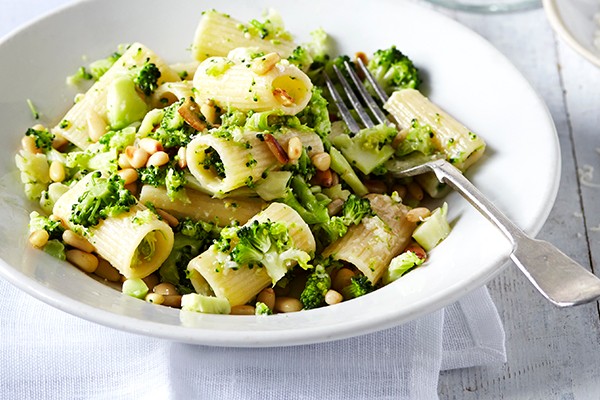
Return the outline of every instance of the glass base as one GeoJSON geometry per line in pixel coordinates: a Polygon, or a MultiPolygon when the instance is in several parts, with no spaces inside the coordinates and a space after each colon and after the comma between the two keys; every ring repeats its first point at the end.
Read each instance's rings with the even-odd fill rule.
{"type": "Polygon", "coordinates": [[[527,10],[538,8],[542,5],[541,0],[426,0],[431,3],[451,9],[480,13],[503,13],[527,10]]]}

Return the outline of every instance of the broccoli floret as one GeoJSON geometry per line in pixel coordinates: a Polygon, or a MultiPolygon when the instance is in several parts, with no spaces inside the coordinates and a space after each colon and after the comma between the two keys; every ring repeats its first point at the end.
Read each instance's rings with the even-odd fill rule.
{"type": "Polygon", "coordinates": [[[134,82],[137,86],[146,96],[150,96],[158,87],[158,80],[161,76],[161,73],[156,64],[149,62],[148,58],[145,63],[134,78],[134,82]]]}
{"type": "Polygon", "coordinates": [[[290,180],[290,184],[284,198],[278,200],[293,208],[297,212],[298,212],[305,222],[310,225],[320,223],[326,223],[329,219],[329,215],[326,206],[317,199],[304,179],[300,176],[295,176],[290,180]]]}
{"type": "Polygon", "coordinates": [[[119,151],[123,151],[127,146],[131,146],[135,142],[136,136],[136,128],[132,127],[128,127],[121,130],[117,130],[109,131],[102,135],[97,142],[105,146],[103,150],[107,151],[110,149],[115,149],[119,151]]]}
{"type": "Polygon", "coordinates": [[[92,80],[96,81],[100,79],[100,77],[104,75],[121,56],[120,50],[113,53],[107,57],[102,59],[99,59],[89,64],[89,72],[86,67],[82,66],[72,75],[67,78],[67,83],[71,85],[76,85],[80,83],[85,80],[92,80]]]}
{"type": "Polygon", "coordinates": [[[316,224],[313,228],[314,235],[316,240],[318,244],[318,249],[322,249],[331,243],[339,239],[345,235],[348,230],[348,226],[344,222],[342,218],[337,216],[333,216],[327,221],[323,223],[316,224]]]}
{"type": "Polygon", "coordinates": [[[346,300],[362,296],[371,292],[374,290],[373,284],[371,282],[365,275],[351,277],[351,284],[342,289],[342,295],[346,300]]]}
{"type": "Polygon", "coordinates": [[[367,175],[376,170],[381,169],[384,163],[394,155],[394,150],[391,143],[397,134],[396,129],[390,125],[380,124],[370,128],[362,129],[358,134],[352,136],[345,134],[339,134],[332,139],[332,144],[339,149],[352,166],[354,166],[367,175]]]}
{"type": "Polygon", "coordinates": [[[261,302],[256,302],[255,307],[255,315],[272,315],[273,313],[272,311],[265,303],[261,302]]]}
{"type": "Polygon", "coordinates": [[[173,248],[169,256],[161,266],[159,272],[162,281],[174,284],[182,294],[192,293],[194,290],[191,282],[188,276],[187,266],[190,260],[207,249],[211,243],[218,235],[218,230],[214,225],[201,221],[196,221],[186,218],[179,223],[175,229],[174,241],[173,248]]]}
{"type": "Polygon", "coordinates": [[[29,231],[32,232],[42,229],[49,233],[49,240],[56,239],[60,239],[64,231],[65,230],[60,221],[55,221],[34,211],[35,212],[30,213],[29,231]]]}
{"type": "Polygon", "coordinates": [[[395,91],[405,88],[411,88],[418,89],[421,82],[418,70],[410,59],[394,46],[389,48],[376,51],[366,66],[388,95],[395,91]]]}
{"type": "Polygon", "coordinates": [[[119,175],[115,174],[107,178],[102,177],[101,171],[94,172],[90,180],[86,185],[86,190],[78,199],[72,208],[70,219],[72,223],[86,227],[94,226],[98,224],[100,220],[126,212],[136,203],[136,198],[132,195],[130,191],[124,188],[124,181],[119,175]]]}
{"type": "Polygon", "coordinates": [[[189,200],[185,191],[185,186],[187,182],[184,171],[178,168],[175,160],[171,160],[170,162],[162,166],[149,166],[138,169],[139,178],[142,183],[150,185],[154,187],[164,186],[166,188],[168,197],[172,200],[178,200],[188,202],[189,200]]]}
{"type": "Polygon", "coordinates": [[[301,46],[297,46],[292,52],[292,54],[288,57],[288,61],[292,64],[297,66],[300,69],[306,72],[310,67],[313,62],[313,58],[309,51],[305,47],[301,46]]]}
{"type": "Polygon", "coordinates": [[[325,301],[325,295],[331,286],[331,279],[324,266],[319,264],[309,276],[304,289],[300,296],[300,301],[302,302],[304,309],[311,309],[319,307],[323,305],[325,301]]]}
{"type": "Polygon", "coordinates": [[[49,130],[45,129],[37,129],[29,128],[24,135],[31,136],[35,139],[35,143],[36,147],[42,150],[46,151],[51,149],[54,136],[49,130]]]}
{"type": "Polygon", "coordinates": [[[323,97],[321,89],[314,85],[313,87],[311,99],[307,105],[297,116],[301,124],[307,126],[312,129],[323,139],[327,138],[331,131],[331,122],[329,117],[328,104],[327,100],[323,97]]]}
{"type": "Polygon", "coordinates": [[[316,173],[316,169],[309,156],[307,151],[305,147],[303,147],[301,155],[296,161],[286,164],[281,170],[292,172],[294,176],[301,176],[305,181],[309,181],[316,173]]]}
{"type": "Polygon", "coordinates": [[[411,251],[406,251],[392,259],[388,268],[385,272],[383,276],[383,283],[387,285],[388,284],[396,280],[414,268],[422,264],[425,260],[417,256],[415,252],[411,251]]]}
{"type": "Polygon", "coordinates": [[[274,284],[281,279],[296,262],[304,269],[311,268],[308,264],[310,260],[310,255],[303,251],[294,247],[287,228],[284,224],[269,221],[263,222],[254,221],[251,224],[243,226],[235,231],[238,241],[231,250],[229,257],[237,266],[246,265],[250,267],[257,266],[262,266],[266,268],[274,284]]]}
{"type": "Polygon", "coordinates": [[[436,149],[432,141],[434,134],[432,129],[428,124],[421,125],[418,120],[413,119],[405,137],[395,151],[396,156],[401,157],[416,151],[426,155],[430,155],[434,153],[436,149]]]}
{"type": "Polygon", "coordinates": [[[374,216],[374,214],[368,199],[361,198],[353,194],[351,194],[343,205],[342,212],[343,215],[342,219],[345,225],[349,226],[353,224],[355,225],[359,224],[364,217],[374,216]]]}
{"type": "Polygon", "coordinates": [[[179,107],[184,103],[184,99],[182,99],[163,109],[164,113],[160,124],[156,130],[150,132],[148,136],[157,140],[162,144],[165,149],[177,147],[185,147],[191,140],[192,136],[198,132],[193,127],[186,123],[182,116],[178,112],[179,107]]]}

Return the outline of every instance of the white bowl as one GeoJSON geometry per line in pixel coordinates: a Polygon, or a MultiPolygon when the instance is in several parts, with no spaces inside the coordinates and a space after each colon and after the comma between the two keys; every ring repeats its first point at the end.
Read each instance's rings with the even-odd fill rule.
{"type": "Polygon", "coordinates": [[[595,37],[600,35],[600,24],[596,21],[595,16],[600,13],[600,3],[596,0],[543,0],[544,8],[549,21],[552,27],[567,44],[584,57],[595,65],[600,67],[600,49],[594,42],[595,37]]]}
{"type": "Polygon", "coordinates": [[[560,168],[559,146],[554,126],[544,104],[521,75],[503,56],[481,37],[443,15],[411,3],[397,0],[368,3],[361,0],[344,0],[289,2],[231,0],[227,2],[184,0],[148,3],[144,0],[91,0],[61,9],[4,38],[0,43],[0,85],[3,95],[0,131],[5,144],[0,149],[0,202],[3,211],[0,220],[0,275],[23,290],[47,303],[67,312],[98,323],[127,331],[192,343],[227,346],[276,346],[319,342],[349,337],[398,325],[441,308],[481,285],[500,272],[510,250],[507,240],[456,193],[448,195],[453,232],[432,254],[427,264],[388,286],[360,298],[320,309],[266,317],[187,314],[182,319],[178,310],[153,305],[127,296],[97,281],[75,268],[27,245],[28,213],[34,206],[24,199],[13,159],[23,132],[34,123],[25,101],[31,98],[43,114],[42,123],[50,125],[60,120],[72,101],[74,92],[65,86],[65,78],[82,64],[81,55],[91,60],[107,56],[119,43],[141,41],[172,63],[190,58],[187,51],[202,10],[216,8],[245,21],[259,16],[270,5],[280,11],[289,29],[299,41],[308,40],[310,31],[321,26],[338,42],[340,52],[352,54],[357,51],[371,52],[394,44],[413,59],[423,72],[429,97],[487,140],[487,154],[468,174],[472,181],[518,224],[529,233],[537,233],[549,213],[557,191],[560,168]]]}

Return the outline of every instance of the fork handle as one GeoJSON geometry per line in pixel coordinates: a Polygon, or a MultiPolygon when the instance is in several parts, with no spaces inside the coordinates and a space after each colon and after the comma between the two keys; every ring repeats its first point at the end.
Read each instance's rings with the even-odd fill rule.
{"type": "Polygon", "coordinates": [[[431,166],[438,179],[450,186],[458,192],[489,220],[495,224],[508,238],[512,242],[513,249],[510,257],[540,293],[556,306],[563,307],[572,306],[587,303],[600,297],[600,279],[548,242],[531,238],[509,219],[490,201],[455,167],[443,159],[431,166]]]}

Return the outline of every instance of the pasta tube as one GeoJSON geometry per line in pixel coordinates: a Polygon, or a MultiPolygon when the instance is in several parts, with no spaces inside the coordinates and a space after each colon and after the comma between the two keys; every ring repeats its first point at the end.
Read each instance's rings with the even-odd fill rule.
{"type": "Polygon", "coordinates": [[[409,208],[402,204],[394,201],[387,195],[370,194],[367,197],[376,216],[364,218],[360,224],[350,227],[345,236],[328,246],[323,252],[324,257],[332,256],[335,260],[341,260],[352,264],[370,280],[373,284],[377,283],[389,265],[391,259],[400,253],[409,243],[416,224],[407,220],[406,215],[409,208]]]}
{"type": "MultiPolygon", "coordinates": [[[[190,261],[188,268],[193,283],[201,283],[196,290],[205,291],[204,285],[208,283],[217,297],[226,298],[232,306],[245,304],[271,283],[273,279],[268,273],[267,268],[256,266],[252,268],[243,265],[235,269],[226,267],[227,261],[223,260],[223,253],[219,252],[213,244],[207,251],[190,261]],[[194,279],[195,273],[200,275],[194,279]]],[[[271,221],[277,221],[287,227],[289,236],[293,243],[293,247],[308,253],[314,252],[316,246],[314,238],[308,226],[296,211],[283,203],[272,203],[264,210],[258,214],[245,224],[246,227],[254,221],[262,222],[271,221]]]]}
{"type": "Polygon", "coordinates": [[[82,149],[87,148],[92,142],[89,135],[88,118],[90,114],[95,115],[107,122],[107,101],[110,83],[124,75],[130,74],[132,68],[143,66],[148,61],[154,63],[162,73],[158,81],[159,84],[170,81],[179,81],[180,79],[175,71],[171,70],[167,64],[152,51],[140,43],[134,43],[128,49],[115,63],[86,93],[66,114],[61,122],[52,129],[53,133],[63,137],[82,149]]]}
{"type": "Polygon", "coordinates": [[[234,53],[242,53],[244,49],[237,49],[229,53],[228,57],[212,57],[203,61],[194,75],[195,100],[200,103],[211,99],[223,109],[232,108],[244,111],[259,111],[279,110],[288,115],[294,115],[303,110],[309,102],[312,95],[312,84],[307,75],[295,66],[290,64],[285,60],[276,61],[265,73],[263,64],[269,60],[261,57],[250,60],[250,55],[240,56],[234,53]],[[252,68],[254,63],[259,63],[262,69],[252,68]]]}
{"type": "MultiPolygon", "coordinates": [[[[159,268],[171,252],[174,240],[173,232],[166,222],[159,220],[157,216],[141,204],[137,203],[131,207],[129,211],[100,221],[96,226],[90,227],[83,233],[89,241],[95,248],[95,252],[111,263],[123,275],[127,278],[144,278],[159,268]],[[142,251],[145,245],[151,252],[142,251]]],[[[86,176],[61,197],[54,206],[53,213],[64,221],[70,229],[80,230],[77,225],[73,224],[70,220],[73,205],[77,203],[79,198],[87,189],[87,184],[91,179],[92,172],[86,176]]]]}
{"type": "Polygon", "coordinates": [[[237,198],[233,197],[229,198],[221,199],[214,198],[206,194],[187,188],[186,192],[189,202],[185,202],[178,200],[171,200],[167,194],[166,189],[154,187],[149,185],[144,185],[140,193],[139,201],[143,204],[150,202],[157,208],[165,210],[179,218],[189,217],[195,220],[202,220],[208,222],[215,222],[220,226],[225,226],[235,221],[241,224],[245,223],[264,208],[266,207],[266,203],[259,198],[237,198]]]}
{"type": "Polygon", "coordinates": [[[276,52],[285,58],[289,57],[297,45],[288,38],[272,33],[264,37],[249,32],[246,26],[239,21],[225,14],[220,13],[214,10],[203,12],[203,16],[197,28],[193,42],[192,49],[193,57],[197,60],[201,61],[212,56],[225,56],[230,51],[236,48],[243,47],[254,47],[266,53],[272,52],[276,52]]]}
{"type": "Polygon", "coordinates": [[[385,105],[383,107],[395,117],[401,128],[407,128],[411,126],[413,120],[417,120],[422,125],[428,125],[432,130],[434,134],[432,141],[437,150],[443,153],[450,162],[460,170],[464,171],[481,157],[485,149],[485,143],[481,137],[475,134],[416,90],[412,89],[404,89],[393,93],[385,105]]]}

